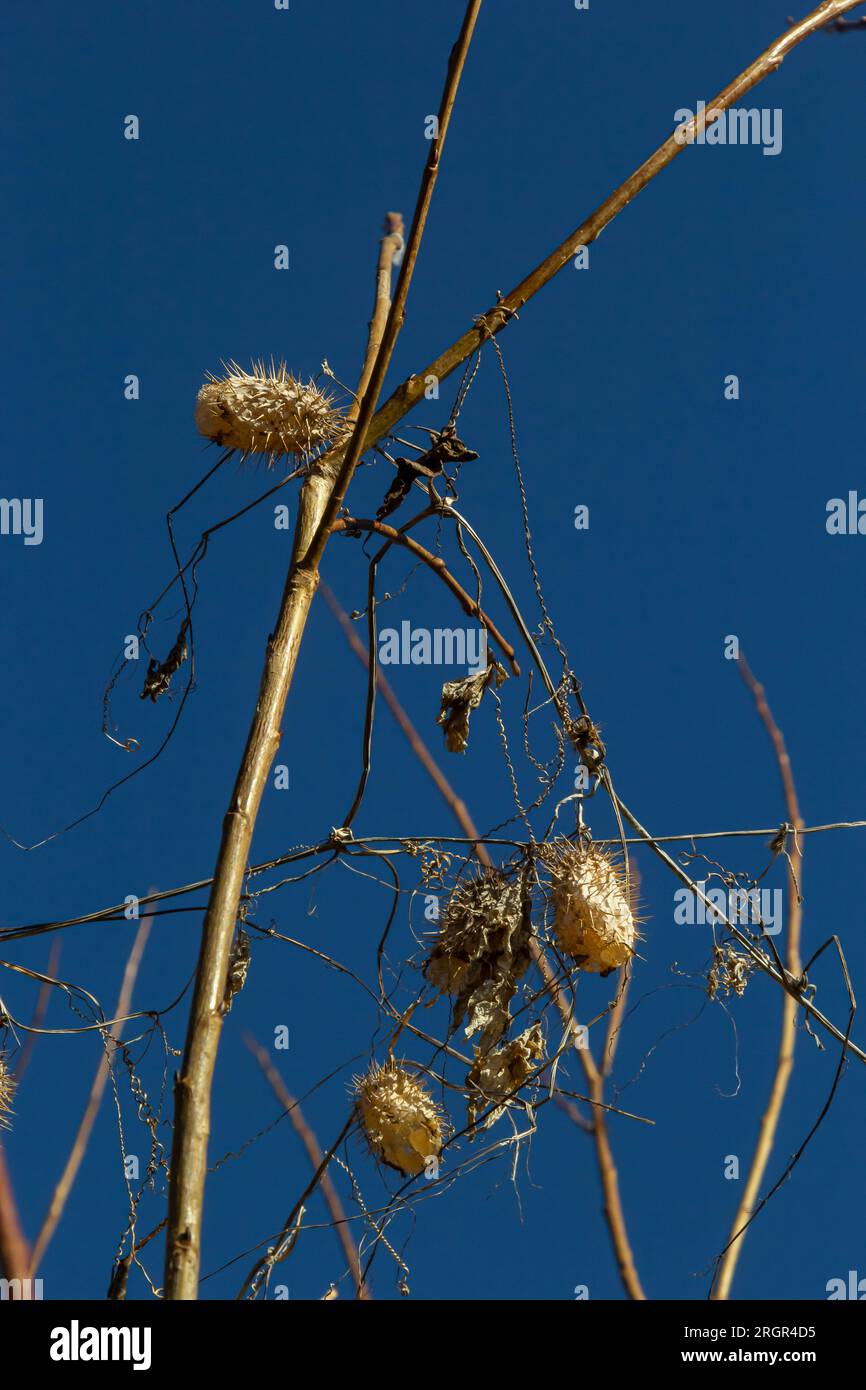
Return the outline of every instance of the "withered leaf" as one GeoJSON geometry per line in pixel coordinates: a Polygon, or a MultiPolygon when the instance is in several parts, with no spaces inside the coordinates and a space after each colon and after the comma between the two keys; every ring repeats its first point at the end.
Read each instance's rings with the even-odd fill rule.
{"type": "Polygon", "coordinates": [[[493,661],[485,670],[458,680],[447,682],[443,685],[437,723],[444,726],[446,746],[450,752],[465,752],[468,742],[470,714],[479,706],[485,689],[493,677],[498,687],[507,676],[500,664],[493,661]]]}
{"type": "Polygon", "coordinates": [[[149,698],[154,703],[169,689],[171,680],[188,656],[186,637],[189,626],[189,619],[184,619],[175,642],[165,661],[161,663],[151,656],[140,698],[145,699],[149,698]]]}
{"type": "Polygon", "coordinates": [[[469,1099],[467,1115],[470,1127],[474,1127],[477,1115],[493,1102],[493,1108],[477,1128],[481,1130],[489,1128],[502,1116],[514,1095],[538,1069],[545,1053],[540,1022],[536,1022],[515,1039],[494,1050],[485,1051],[482,1045],[475,1049],[475,1061],[467,1076],[467,1088],[469,1099]]]}

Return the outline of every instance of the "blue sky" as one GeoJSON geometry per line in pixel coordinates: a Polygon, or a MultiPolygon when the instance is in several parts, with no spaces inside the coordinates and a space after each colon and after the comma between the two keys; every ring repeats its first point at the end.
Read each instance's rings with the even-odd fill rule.
{"type": "MultiPolygon", "coordinates": [[[[358,377],[383,213],[412,209],[448,54],[463,12],[460,0],[403,7],[295,0],[286,14],[264,0],[69,6],[53,1],[3,14],[5,266],[3,497],[44,499],[43,544],[0,535],[3,743],[0,824],[29,845],[73,822],[160,744],[178,704],[140,702],[141,669],[114,691],[114,722],[142,748],[128,755],[101,737],[102,695],[125,637],[173,573],[163,518],[214,461],[192,424],[195,392],[222,359],[281,358],[307,376],[326,358],[342,381],[358,377]],[[276,244],[290,246],[291,269],[274,270],[276,244]],[[140,116],[140,140],[122,138],[127,114],[140,116]],[[123,398],[127,374],[140,377],[140,400],[123,398]]],[[[785,815],[773,752],[723,642],[736,633],[785,733],[807,824],[863,818],[863,537],[827,535],[827,501],[866,488],[862,463],[865,203],[855,147],[866,39],[815,35],[748,102],[783,112],[783,150],[771,159],[754,146],[689,148],[603,233],[584,272],[567,267],[503,335],[538,563],[548,604],[605,739],[618,792],[656,834],[778,825],[785,815]],[[574,530],[577,505],[589,507],[589,530],[574,530]],[[728,375],[739,377],[739,400],[724,399],[728,375]]],[[[786,8],[770,3],[532,5],[503,0],[483,7],[387,389],[431,360],[576,226],[671,131],[676,110],[710,98],[784,28],[786,8]]],[[[772,1073],[781,998],[762,978],[726,1013],[703,996],[708,932],[674,923],[674,879],[641,851],[644,939],[614,1073],[624,1106],[656,1122],[610,1121],[635,1260],[651,1298],[702,1298],[740,1192],[722,1173],[726,1154],[747,1160],[772,1073]]],[[[209,876],[287,566],[289,540],[266,503],[212,540],[195,615],[197,684],[167,751],[74,830],[28,853],[0,840],[0,928],[65,918],[209,876]]],[[[622,1296],[604,1225],[591,1141],[549,1104],[513,1182],[507,1153],[397,1219],[389,1229],[415,1297],[520,1299],[622,1296]]],[[[289,1089],[307,1098],[303,1110],[324,1145],[344,1124],[352,1075],[386,1050],[370,996],[296,947],[260,939],[219,1051],[211,1160],[236,1153],[279,1112],[241,1037],[289,1027],[291,1048],[276,1058],[289,1089]]],[[[822,1299],[828,1280],[864,1268],[862,1067],[854,1062],[806,1157],[750,1233],[734,1290],[739,1297],[822,1299]]],[[[267,790],[253,848],[256,862],[325,836],[351,803],[359,768],[365,678],[322,599],[316,600],[283,724],[289,790],[267,790]]],[[[4,1142],[26,1231],[37,1230],[85,1102],[100,1046],[56,991],[4,1142]]],[[[285,1119],[209,1177],[202,1297],[233,1297],[254,1246],[276,1231],[310,1176],[304,1153],[285,1119]]],[[[46,1297],[103,1297],[126,1212],[114,1108],[108,1097],[63,1221],[42,1266],[46,1297]]],[[[461,475],[461,502],[535,623],[499,372],[488,352],[461,416],[461,434],[480,455],[461,475]]],[[[338,959],[370,983],[391,891],[340,866],[262,898],[255,919],[338,959]]],[[[467,755],[447,755],[435,723],[443,669],[407,666],[388,671],[398,694],[481,827],[515,813],[490,701],[475,716],[467,755]]],[[[862,830],[810,836],[804,870],[806,953],[838,932],[856,985],[866,975],[862,830]]],[[[355,835],[448,835],[460,832],[382,705],[375,732],[373,775],[355,835]]],[[[157,917],[134,994],[136,1009],[168,1010],[195,968],[201,912],[157,917]]],[[[59,972],[112,1008],[135,927],[112,922],[64,931],[59,972]]],[[[767,1186],[802,1141],[828,1095],[837,1058],[803,1035],[767,1186]]],[[[390,555],[380,585],[396,596],[379,619],[435,628],[462,622],[435,578],[390,555]]],[[[178,517],[184,555],[204,528],[256,498],[270,479],[232,461],[178,517]]],[[[315,1197],[304,1236],[280,1276],[294,1298],[319,1298],[343,1264],[315,1197]]],[[[333,540],[323,574],[347,610],[365,606],[366,561],[356,540],[333,540]]],[[[419,959],[408,905],[418,866],[405,859],[390,959],[419,959]]],[[[524,800],[536,794],[533,768],[518,756],[525,680],[501,691],[524,800]]],[[[345,1153],[371,1210],[395,1187],[352,1137],[345,1153]]],[[[370,516],[391,479],[384,462],[358,473],[349,506],[370,516]]],[[[829,954],[816,971],[819,1005],[844,1025],[847,997],[829,954]]],[[[714,842],[708,853],[757,873],[768,857],[761,840],[714,842]]],[[[44,971],[52,936],[4,944],[3,960],[44,971]]],[[[12,1015],[29,1020],[34,983],[4,970],[0,990],[12,1015]]],[[[146,1160],[148,1137],[120,1074],[126,1148],[146,1160]]],[[[158,1099],[165,1056],[155,1036],[138,1070],[149,1096],[158,1099]]],[[[585,1018],[605,1008],[613,982],[584,977],[577,993],[585,1018]]],[[[371,1273],[377,1298],[397,1297],[398,1266],[381,1251],[371,1273]]],[[[439,428],[449,413],[455,378],[411,422],[439,428]]],[[[150,631],[165,656],[180,619],[170,600],[150,631]]],[[[183,1046],[185,1001],[162,1017],[170,1047],[183,1046]]],[[[161,1187],[142,1203],[139,1236],[162,1219],[161,1187]]],[[[614,833],[600,796],[587,812],[597,838],[614,833]]],[[[424,1019],[440,1035],[448,1020],[441,1002],[424,1019]]],[[[161,1251],[154,1240],[146,1267],[161,1282],[161,1251]]],[[[785,886],[778,864],[764,885],[785,886]]],[[[148,1293],[136,1271],[129,1296],[148,1293]]]]}

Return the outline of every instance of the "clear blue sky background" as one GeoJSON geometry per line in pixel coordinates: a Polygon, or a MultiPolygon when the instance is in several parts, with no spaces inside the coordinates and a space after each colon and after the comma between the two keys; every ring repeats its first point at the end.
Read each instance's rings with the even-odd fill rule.
{"type": "MultiPolygon", "coordinates": [[[[358,375],[382,214],[412,208],[461,2],[400,6],[295,0],[287,14],[263,0],[72,6],[49,0],[4,12],[3,496],[44,498],[44,544],[2,536],[1,822],[18,841],[37,842],[94,806],[105,787],[155,750],[177,707],[139,701],[142,667],[114,693],[115,722],[143,748],[127,756],[100,736],[101,696],[123,639],[172,574],[163,517],[213,461],[192,424],[195,391],[222,358],[282,357],[308,375],[326,358],[344,381],[358,375]],[[275,244],[290,245],[291,270],[273,269],[275,244]],[[140,375],[141,400],[124,400],[125,374],[140,375]],[[127,113],[141,117],[140,141],[122,138],[127,113]]],[[[864,197],[859,134],[866,38],[816,35],[748,103],[784,109],[783,153],[768,159],[755,147],[689,149],[602,235],[586,273],[566,268],[501,339],[511,377],[536,550],[550,606],[605,737],[619,793],[658,834],[778,824],[785,815],[774,756],[723,640],[737,633],[784,729],[809,824],[864,816],[863,537],[826,534],[826,501],[866,487],[863,466],[864,197]],[[574,531],[574,506],[590,506],[590,531],[574,531]],[[740,376],[740,401],[723,399],[726,374],[740,376]]],[[[713,95],[786,26],[784,3],[619,4],[493,0],[483,7],[389,384],[422,367],[545,254],[668,134],[677,109],[713,95]]],[[[703,1298],[740,1189],[722,1176],[725,1154],[747,1160],[772,1073],[781,998],[763,979],[735,1007],[741,1087],[730,1019],[701,995],[708,932],[674,924],[674,880],[641,852],[646,935],[615,1071],[625,1107],[655,1119],[652,1128],[614,1117],[610,1126],[636,1260],[651,1298],[703,1298]]],[[[267,504],[212,541],[196,610],[197,686],[167,752],[76,830],[28,854],[0,842],[0,926],[55,920],[209,875],[287,565],[289,541],[267,504]]],[[[604,1225],[591,1140],[548,1105],[515,1191],[503,1158],[392,1225],[416,1297],[521,1299],[622,1296],[604,1225]]],[[[337,1135],[378,1021],[361,989],[288,945],[260,942],[219,1053],[211,1160],[237,1150],[279,1112],[240,1035],[290,1028],[291,1049],[276,1059],[295,1094],[334,1074],[304,1105],[323,1144],[337,1135]]],[[[864,1070],[852,1064],[832,1110],[794,1176],[751,1231],[735,1287],[739,1297],[822,1299],[828,1279],[866,1268],[862,1190],[864,1070]]],[[[267,790],[253,852],[257,861],[322,836],[343,817],[357,778],[365,679],[322,600],[316,601],[283,727],[290,791],[267,790]]],[[[39,1039],[5,1144],[27,1233],[34,1235],[68,1151],[100,1052],[95,1034],[39,1039]]],[[[203,1270],[207,1275],[277,1231],[310,1172],[286,1120],[209,1178],[203,1270]]],[[[103,1297],[126,1212],[113,1105],[107,1098],[66,1215],[43,1265],[46,1297],[103,1297]]],[[[370,981],[390,891],[339,868],[263,899],[256,918],[337,957],[370,981]]],[[[464,468],[461,500],[532,613],[501,387],[490,355],[460,421],[481,460],[464,468]]],[[[863,832],[811,836],[804,873],[806,949],[839,932],[861,994],[865,977],[863,832]]],[[[467,757],[445,755],[434,717],[443,670],[406,666],[393,682],[481,826],[512,814],[491,705],[476,715],[467,757]]],[[[454,821],[382,707],[376,732],[374,774],[356,834],[454,834],[454,821]]],[[[195,967],[201,913],[158,917],[135,991],[136,1008],[167,1009],[195,967]]],[[[59,972],[113,1007],[134,927],[115,923],[65,931],[59,972]]],[[[838,1055],[799,1035],[797,1068],[769,1172],[775,1178],[822,1108],[838,1055]]],[[[178,519],[180,546],[264,490],[266,475],[229,464],[178,519]]],[[[306,1233],[280,1276],[295,1298],[318,1298],[343,1266],[332,1232],[306,1233]]],[[[430,575],[417,573],[387,618],[446,627],[462,620],[430,575]]],[[[357,541],[334,541],[324,574],[347,608],[363,607],[367,568],[357,541]]],[[[348,1150],[370,1209],[382,1204],[388,1185],[353,1137],[348,1150]]],[[[817,969],[819,1003],[843,1023],[847,1001],[830,956],[817,969]]],[[[3,970],[0,986],[10,1012],[26,1021],[35,1003],[34,982],[3,970]]],[[[352,507],[369,516],[390,480],[384,464],[358,475],[352,507]]],[[[761,870],[767,849],[762,839],[710,846],[734,868],[761,870]]],[[[5,945],[3,959],[44,970],[52,936],[5,945]]],[[[146,1157],[148,1140],[121,1075],[127,1150],[146,1157]]],[[[233,1296],[250,1255],[202,1285],[206,1297],[233,1296]]],[[[603,1009],[613,982],[587,978],[579,988],[584,1017],[603,1009]]],[[[395,961],[415,952],[405,898],[390,940],[395,961]]],[[[377,1297],[396,1297],[397,1267],[381,1252],[372,1272],[377,1297]]],[[[436,427],[449,412],[455,379],[412,419],[436,427]]],[[[160,656],[174,641],[178,608],[169,603],[152,632],[160,656]]],[[[157,1099],[163,1066],[155,1038],[139,1073],[157,1099]]],[[[514,681],[502,694],[516,741],[525,686],[514,681]]],[[[46,1023],[58,1031],[81,1023],[56,993],[46,1023]]],[[[183,1045],[185,1002],[163,1018],[172,1046],[183,1045]]],[[[160,1191],[142,1205],[139,1236],[162,1217],[160,1191]]],[[[408,566],[391,558],[381,587],[398,590],[408,566]]],[[[600,798],[590,817],[598,837],[613,830],[600,798]]],[[[159,1284],[162,1254],[156,1241],[144,1253],[159,1284]]],[[[535,795],[532,768],[519,764],[523,795],[535,795]]],[[[327,1218],[317,1197],[307,1211],[313,1226],[327,1218]]],[[[424,1025],[446,1027],[441,1003],[424,1025]]]]}

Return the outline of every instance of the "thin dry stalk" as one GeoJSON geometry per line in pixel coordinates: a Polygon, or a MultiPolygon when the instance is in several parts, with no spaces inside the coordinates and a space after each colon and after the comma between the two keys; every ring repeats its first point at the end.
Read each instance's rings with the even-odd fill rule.
{"type": "MultiPolygon", "coordinates": [[[[571,1118],[582,1127],[588,1126],[594,1138],[603,1194],[603,1208],[616,1258],[621,1280],[630,1298],[639,1301],[646,1300],[629,1240],[615,1165],[604,1114],[605,1082],[611,1071],[620,1034],[631,978],[631,964],[617,972],[618,987],[615,1002],[610,1014],[601,1066],[597,1066],[588,1046],[579,1050],[594,1105],[588,1123],[575,1106],[564,1105],[571,1118]]],[[[631,877],[635,896],[639,885],[639,875],[636,867],[631,866],[631,877]]]]}
{"type": "MultiPolygon", "coordinates": [[[[51,979],[46,979],[42,983],[26,1037],[16,1061],[15,1072],[16,1089],[20,1089],[22,1079],[29,1065],[38,1034],[45,1017],[52,989],[51,979]]],[[[63,941],[56,939],[52,944],[46,968],[46,975],[52,978],[57,976],[63,941]]]]}
{"type": "MultiPolygon", "coordinates": [[[[715,1301],[728,1300],[746,1230],[744,1230],[754,1210],[774,1144],[794,1062],[798,1008],[796,999],[788,992],[783,995],[780,1034],[775,1073],[766,1106],[760,1124],[750,1168],[729,1234],[727,1246],[719,1262],[711,1297],[715,1301]]],[[[802,851],[798,832],[803,825],[790,761],[782,734],[767,703],[764,687],[756,680],[742,654],[738,662],[740,673],[754,698],[757,709],[772,742],[782,779],[788,822],[794,829],[787,893],[788,925],[785,965],[790,975],[798,978],[802,969],[800,949],[802,914],[800,888],[802,881],[802,851]]]]}
{"type": "MultiPolygon", "coordinates": [[[[315,1134],[304,1118],[299,1103],[288,1091],[268,1052],[250,1034],[244,1034],[243,1041],[257,1062],[301,1141],[310,1160],[314,1173],[322,1168],[323,1154],[315,1134]]],[[[351,1234],[344,1208],[329,1173],[323,1169],[319,1185],[330,1214],[335,1232],[353,1279],[357,1298],[361,1300],[372,1300],[372,1294],[363,1276],[358,1250],[351,1234]]]]}
{"type": "MultiPolygon", "coordinates": [[[[540,945],[533,940],[531,948],[542,977],[553,994],[561,1015],[572,1036],[573,1043],[587,1079],[592,1107],[591,1123],[603,1196],[603,1209],[610,1235],[621,1280],[629,1298],[639,1301],[647,1299],[637,1269],[627,1230],[617,1172],[603,1108],[606,1067],[599,1068],[589,1047],[587,1037],[580,1035],[567,1000],[557,986],[554,973],[540,945]]],[[[612,1038],[609,1031],[606,1048],[612,1047],[612,1038]]]]}
{"type": "MultiPolygon", "coordinates": [[[[30,1261],[30,1249],[21,1227],[4,1147],[0,1143],[0,1269],[7,1280],[27,1280],[30,1261]]],[[[41,986],[26,1038],[17,1059],[14,1075],[17,1093],[32,1054],[32,1050],[47,1010],[51,989],[50,981],[45,980],[41,986]]],[[[46,972],[50,977],[56,974],[62,943],[57,939],[51,946],[46,972]]]]}
{"type": "MultiPolygon", "coordinates": [[[[0,1142],[0,1269],[8,1281],[25,1281],[28,1277],[30,1257],[28,1244],[21,1227],[7,1163],[4,1146],[0,1142]]],[[[22,1296],[28,1286],[22,1285],[22,1296]]]]}
{"type": "MultiPolygon", "coordinates": [[[[418,733],[384,674],[377,668],[377,686],[397,723],[420,762],[467,834],[476,835],[468,809],[462,799],[456,794],[418,733]]],[[[357,634],[350,619],[339,603],[330,587],[322,582],[321,589],[322,595],[340,625],[348,643],[364,667],[368,667],[368,650],[357,634]]],[[[488,866],[493,865],[480,838],[473,847],[481,862],[488,866]]]]}
{"type": "MultiPolygon", "coordinates": [[[[204,925],[182,1068],[175,1087],[175,1110],[165,1274],[165,1297],[171,1301],[197,1298],[212,1081],[223,1018],[222,1005],[230,951],[253,831],[268,773],[280,742],[280,723],[318,578],[319,565],[326,541],[360,456],[402,322],[409,288],[437,178],[441,154],[481,1],[471,0],[450,60],[439,116],[439,135],[431,146],[394,297],[387,314],[378,351],[368,344],[367,363],[373,361],[346,453],[323,456],[302,488],[291,563],[276,627],[269,642],[255,712],[222,833],[213,886],[204,925]]],[[[384,301],[383,246],[377,268],[377,309],[384,301]]],[[[389,236],[392,263],[403,239],[392,231],[389,236]]]]}
{"type": "Polygon", "coordinates": [[[338,519],[332,528],[332,533],[363,531],[383,536],[393,543],[402,546],[439,576],[457,599],[466,614],[479,620],[508,661],[514,674],[520,676],[520,668],[517,663],[514,649],[492,620],[449,571],[442,557],[434,555],[412,537],[382,522],[348,517],[338,519]]]}
{"type": "MultiPolygon", "coordinates": [[[[53,1194],[30,1257],[29,1276],[33,1277],[61,1219],[67,1201],[84,1158],[92,1130],[96,1120],[110,1071],[109,1055],[104,1054],[100,1059],[81,1121],[67,1161],[53,1194]]],[[[147,915],[141,919],[126,965],[114,1014],[115,1018],[121,1019],[129,1013],[134,986],[152,924],[152,915],[147,915]]],[[[114,1026],[114,1035],[119,1041],[123,1030],[123,1022],[114,1026]]]]}
{"type": "MultiPolygon", "coordinates": [[[[562,270],[583,246],[589,246],[613,220],[684,148],[672,135],[599,206],[560,245],[495,306],[475,320],[475,324],[423,370],[413,374],[387,400],[374,417],[365,442],[368,448],[388,433],[424,397],[425,382],[431,375],[442,381],[472,356],[490,336],[498,334],[521,308],[562,270]]],[[[765,78],[777,70],[787,55],[800,43],[863,0],[825,0],[815,10],[789,28],[711,102],[696,130],[706,129],[765,78]]]]}

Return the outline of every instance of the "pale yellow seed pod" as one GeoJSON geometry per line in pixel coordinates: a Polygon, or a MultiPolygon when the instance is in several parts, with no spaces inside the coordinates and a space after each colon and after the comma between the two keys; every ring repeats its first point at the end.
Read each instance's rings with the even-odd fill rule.
{"type": "Polygon", "coordinates": [[[333,406],[333,399],[319,390],[313,382],[304,383],[294,378],[283,363],[268,368],[262,363],[255,363],[249,374],[233,362],[229,362],[223,378],[212,377],[198,392],[194,419],[200,433],[223,448],[237,450],[244,456],[263,455],[271,466],[279,458],[305,460],[341,432],[344,416],[333,406]]]}
{"type": "Polygon", "coordinates": [[[567,842],[558,846],[550,866],[553,883],[554,929],[556,939],[563,953],[572,957],[587,971],[605,974],[626,964],[634,953],[638,936],[633,910],[628,898],[624,872],[615,857],[592,845],[572,845],[567,842]]]}
{"type": "Polygon", "coordinates": [[[416,1176],[424,1171],[430,1159],[437,1159],[442,1149],[444,1128],[442,1114],[427,1090],[409,1071],[390,1060],[382,1066],[374,1065],[364,1077],[356,1079],[355,1094],[358,1111],[370,1147],[377,1158],[406,1175],[416,1176]]]}

